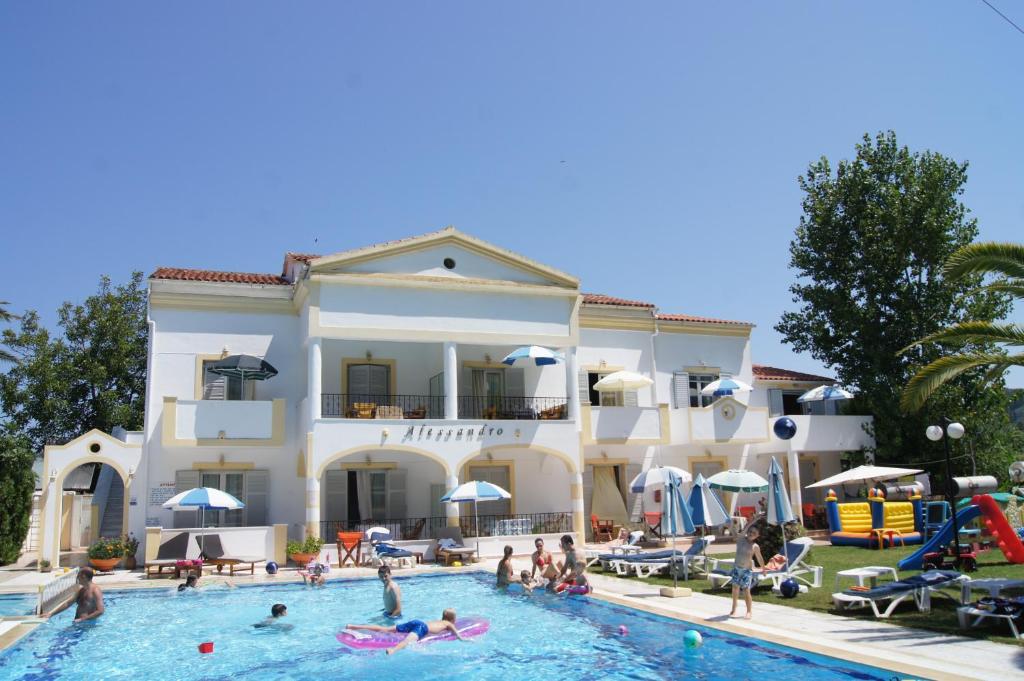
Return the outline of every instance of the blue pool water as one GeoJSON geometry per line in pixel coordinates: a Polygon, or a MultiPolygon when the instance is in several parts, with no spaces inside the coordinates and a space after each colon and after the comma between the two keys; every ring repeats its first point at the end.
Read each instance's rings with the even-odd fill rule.
{"type": "Polygon", "coordinates": [[[803,652],[583,598],[565,598],[547,594],[511,595],[494,590],[490,576],[446,575],[400,579],[406,616],[424,619],[438,618],[445,607],[454,607],[460,615],[483,615],[491,620],[491,630],[483,636],[466,642],[441,642],[414,647],[390,658],[378,653],[353,652],[336,641],[336,634],[347,623],[382,622],[380,585],[376,580],[337,581],[318,591],[293,584],[228,589],[216,586],[185,594],[161,590],[111,592],[106,596],[107,612],[94,625],[72,625],[72,610],[61,613],[0,657],[0,679],[42,679],[129,678],[197,680],[240,679],[395,679],[655,679],[676,678],[713,679],[856,679],[885,681],[893,675],[883,670],[803,652]],[[288,605],[290,632],[257,631],[250,626],[265,617],[276,601],[288,605]],[[689,628],[699,628],[706,642],[699,649],[684,649],[683,634],[689,628]],[[214,654],[199,655],[197,644],[213,640],[214,654]],[[621,624],[629,628],[626,637],[617,633],[621,624]]]}
{"type": "Polygon", "coordinates": [[[22,616],[35,614],[35,609],[38,602],[38,596],[29,594],[2,594],[0,597],[0,617],[9,616],[22,616]]]}

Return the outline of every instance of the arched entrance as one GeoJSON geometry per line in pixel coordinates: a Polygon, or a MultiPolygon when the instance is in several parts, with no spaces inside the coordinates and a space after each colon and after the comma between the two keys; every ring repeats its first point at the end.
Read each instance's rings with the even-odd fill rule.
{"type": "Polygon", "coordinates": [[[141,445],[128,443],[97,430],[93,430],[64,445],[44,447],[43,468],[43,495],[41,503],[39,559],[48,559],[54,567],[59,565],[62,545],[71,547],[76,542],[87,545],[99,537],[105,520],[107,524],[106,531],[123,534],[129,526],[129,503],[131,484],[141,459],[141,445]],[[75,494],[75,488],[81,489],[88,477],[88,488],[93,491],[86,503],[84,494],[75,494]],[[112,489],[121,498],[119,519],[116,499],[107,514],[112,489]],[[95,490],[103,486],[100,499],[96,500],[95,490]],[[65,485],[71,481],[71,494],[65,494],[65,485]]]}

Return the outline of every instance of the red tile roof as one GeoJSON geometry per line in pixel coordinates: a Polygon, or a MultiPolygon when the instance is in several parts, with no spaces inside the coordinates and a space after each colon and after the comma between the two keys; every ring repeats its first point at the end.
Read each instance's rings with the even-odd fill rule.
{"type": "Polygon", "coordinates": [[[657,314],[656,319],[664,321],[675,321],[714,324],[745,325],[754,326],[754,323],[749,322],[711,318],[681,314],[657,314]]]}
{"type": "Polygon", "coordinates": [[[220,282],[271,285],[290,285],[289,281],[282,277],[274,274],[256,273],[230,272],[179,268],[159,267],[150,275],[150,279],[159,279],[204,282],[220,282]]]}
{"type": "Polygon", "coordinates": [[[764,365],[754,364],[752,368],[755,379],[764,380],[831,383],[835,382],[834,378],[810,374],[774,367],[764,365]]]}
{"type": "Polygon", "coordinates": [[[608,296],[601,294],[587,293],[583,293],[584,303],[589,304],[611,305],[632,307],[655,308],[654,304],[646,302],[633,300],[624,299],[608,296]]]}
{"type": "Polygon", "coordinates": [[[313,259],[323,257],[319,254],[298,253],[292,252],[287,252],[286,257],[294,260],[302,262],[307,263],[313,259]]]}

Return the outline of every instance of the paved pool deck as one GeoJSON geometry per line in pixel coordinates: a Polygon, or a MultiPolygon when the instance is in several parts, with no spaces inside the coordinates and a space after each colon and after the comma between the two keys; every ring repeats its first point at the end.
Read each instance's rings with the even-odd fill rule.
{"type": "MultiPolygon", "coordinates": [[[[599,599],[712,628],[892,670],[899,674],[893,678],[964,679],[1024,679],[1024,647],[925,631],[891,624],[881,621],[837,616],[755,601],[753,620],[727,617],[730,601],[726,598],[699,593],[680,598],[661,597],[659,587],[639,581],[599,575],[588,575],[599,599]]],[[[95,582],[105,589],[174,588],[179,581],[165,578],[146,579],[143,573],[119,570],[110,575],[98,575],[95,582]]],[[[255,575],[206,574],[203,583],[223,581],[234,585],[302,583],[296,569],[284,568],[275,577],[258,570],[255,575]]],[[[36,592],[39,586],[54,577],[31,571],[22,571],[0,580],[0,592],[36,592]]],[[[430,565],[395,570],[396,576],[494,570],[498,560],[492,559],[461,568],[446,568],[430,565]]],[[[0,629],[0,650],[13,644],[37,626],[38,620],[27,618],[14,626],[7,625],[0,629]]],[[[376,569],[368,567],[331,570],[329,580],[376,577],[376,569]]]]}

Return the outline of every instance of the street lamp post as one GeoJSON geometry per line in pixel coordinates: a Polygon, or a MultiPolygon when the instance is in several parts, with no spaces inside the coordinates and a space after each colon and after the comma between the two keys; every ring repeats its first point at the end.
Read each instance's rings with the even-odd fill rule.
{"type": "Polygon", "coordinates": [[[953,536],[955,551],[955,560],[959,566],[960,557],[959,528],[957,515],[956,498],[952,473],[949,440],[962,438],[965,432],[964,426],[958,422],[954,422],[946,416],[941,419],[942,426],[931,425],[926,430],[926,436],[933,441],[943,440],[945,457],[946,483],[946,498],[952,509],[953,529],[953,536]]]}

